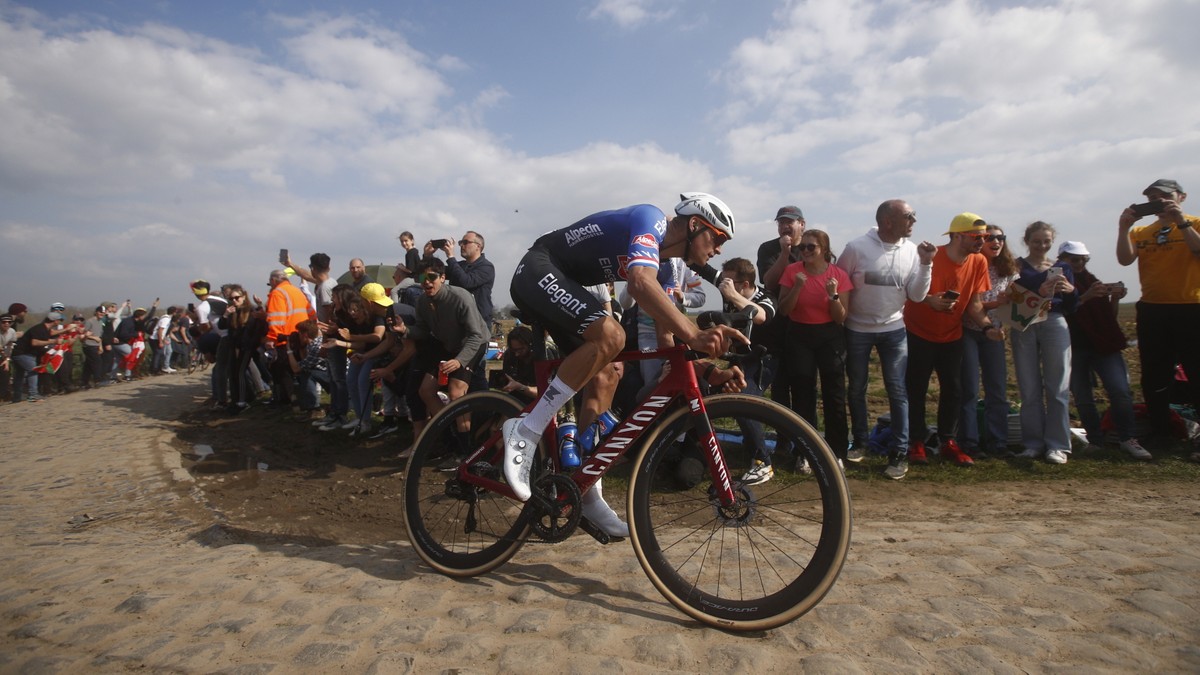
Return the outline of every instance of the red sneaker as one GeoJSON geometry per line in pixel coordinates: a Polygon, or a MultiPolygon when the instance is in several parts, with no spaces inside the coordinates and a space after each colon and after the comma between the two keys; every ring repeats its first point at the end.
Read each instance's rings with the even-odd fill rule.
{"type": "Polygon", "coordinates": [[[953,462],[959,466],[965,467],[974,465],[974,460],[960,448],[954,439],[947,439],[942,442],[941,449],[941,454],[947,459],[953,462]]]}
{"type": "Polygon", "coordinates": [[[923,442],[918,441],[910,444],[908,452],[908,462],[914,464],[928,464],[925,447],[923,442]]]}

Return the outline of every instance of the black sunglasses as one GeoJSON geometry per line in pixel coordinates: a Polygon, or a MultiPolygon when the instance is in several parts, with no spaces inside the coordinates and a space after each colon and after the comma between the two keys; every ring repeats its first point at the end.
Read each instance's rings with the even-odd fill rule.
{"type": "Polygon", "coordinates": [[[800,244],[796,247],[801,251],[810,252],[817,250],[820,246],[817,244],[810,243],[808,244],[800,244]]]}
{"type": "Polygon", "coordinates": [[[985,235],[985,241],[990,242],[1006,242],[1006,235],[985,235]]]}
{"type": "Polygon", "coordinates": [[[431,272],[425,272],[420,277],[420,281],[425,282],[432,282],[437,280],[441,275],[437,273],[431,272]]]}

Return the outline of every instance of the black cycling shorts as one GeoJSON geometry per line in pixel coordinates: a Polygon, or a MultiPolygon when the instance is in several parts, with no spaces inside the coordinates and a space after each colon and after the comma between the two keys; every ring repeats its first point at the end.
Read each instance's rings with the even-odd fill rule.
{"type": "Polygon", "coordinates": [[[522,321],[528,324],[539,325],[547,331],[563,354],[569,353],[583,344],[582,334],[596,321],[607,316],[603,303],[582,284],[570,278],[569,273],[562,270],[546,249],[536,246],[527,252],[518,265],[510,287],[511,298],[522,314],[522,321]]]}

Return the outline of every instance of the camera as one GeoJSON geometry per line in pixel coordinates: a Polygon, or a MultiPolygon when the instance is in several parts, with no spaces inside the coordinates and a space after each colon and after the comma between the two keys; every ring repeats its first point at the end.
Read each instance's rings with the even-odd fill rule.
{"type": "Polygon", "coordinates": [[[1165,202],[1159,201],[1152,201],[1147,203],[1137,204],[1131,204],[1130,209],[1139,217],[1143,217],[1158,214],[1162,212],[1166,206],[1165,202]]]}
{"type": "Polygon", "coordinates": [[[437,239],[431,240],[431,245],[436,249],[440,249],[445,248],[449,243],[449,239],[437,239]]]}
{"type": "Polygon", "coordinates": [[[955,290],[945,290],[942,295],[945,299],[952,300],[956,300],[960,297],[960,293],[955,290]]]}

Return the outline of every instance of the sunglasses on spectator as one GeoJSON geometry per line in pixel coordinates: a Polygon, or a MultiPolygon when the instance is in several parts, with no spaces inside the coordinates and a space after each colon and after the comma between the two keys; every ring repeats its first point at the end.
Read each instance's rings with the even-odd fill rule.
{"type": "Polygon", "coordinates": [[[465,246],[468,244],[475,244],[479,243],[473,240],[463,239],[458,241],[459,246],[465,246]]]}
{"type": "Polygon", "coordinates": [[[1066,258],[1069,262],[1076,263],[1082,263],[1087,264],[1090,260],[1090,256],[1067,255],[1066,258]]]}
{"type": "Polygon", "coordinates": [[[993,242],[1000,242],[1002,243],[1006,241],[1006,235],[996,235],[990,234],[984,236],[985,241],[990,243],[993,242]]]}
{"type": "Polygon", "coordinates": [[[241,299],[245,297],[244,295],[232,295],[229,297],[233,300],[241,299]]]}
{"type": "Polygon", "coordinates": [[[420,275],[420,282],[433,282],[442,276],[437,273],[431,272],[427,272],[420,275]]]}
{"type": "Polygon", "coordinates": [[[812,252],[818,249],[820,245],[811,243],[805,244],[802,243],[797,246],[798,249],[805,252],[812,252]]]}

